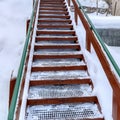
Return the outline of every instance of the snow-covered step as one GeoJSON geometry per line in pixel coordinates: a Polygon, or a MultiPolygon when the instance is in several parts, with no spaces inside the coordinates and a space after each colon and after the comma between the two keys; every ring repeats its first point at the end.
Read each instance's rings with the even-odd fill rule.
{"type": "Polygon", "coordinates": [[[104,120],[103,117],[103,116],[99,111],[98,106],[97,108],[97,104],[91,103],[78,103],[76,104],[67,104],[51,105],[37,105],[29,106],[27,107],[26,116],[26,120],[32,120],[30,119],[35,120],[104,120]]]}
{"type": "MultiPolygon", "coordinates": [[[[38,19],[38,24],[58,24],[56,25],[61,24],[71,24],[73,22],[69,19],[63,20],[46,20],[38,19]]],[[[48,9],[48,11],[49,11],[49,10],[48,9]]]]}
{"type": "Polygon", "coordinates": [[[56,11],[58,12],[54,11],[40,11],[39,14],[54,14],[52,15],[57,14],[59,14],[62,15],[60,14],[64,15],[68,15],[68,12],[66,11],[56,11]]]}
{"type": "Polygon", "coordinates": [[[48,6],[57,7],[66,7],[64,3],[59,4],[55,3],[57,4],[51,3],[40,2],[42,3],[40,4],[43,8],[43,6],[48,7],[48,6]]]}
{"type": "MultiPolygon", "coordinates": [[[[73,25],[69,24],[61,24],[63,25],[59,24],[38,24],[37,27],[38,29],[42,29],[46,30],[50,29],[59,30],[71,30],[69,29],[73,30],[73,25]]],[[[55,19],[60,20],[62,19],[53,18],[49,18],[51,19],[47,18],[42,19],[44,18],[40,18],[43,20],[57,20],[55,19]]]]}
{"type": "Polygon", "coordinates": [[[59,35],[64,36],[62,35],[67,36],[70,35],[68,36],[72,35],[71,36],[75,35],[75,31],[73,30],[37,30],[36,34],[37,36],[42,35],[51,35],[58,36],[59,35]]]}
{"type": "Polygon", "coordinates": [[[71,70],[71,71],[74,70],[87,70],[87,66],[85,65],[71,65],[57,66],[52,65],[48,66],[32,66],[31,71],[33,72],[46,71],[58,71],[71,70]]]}
{"type": "Polygon", "coordinates": [[[30,79],[33,80],[60,80],[73,79],[73,80],[76,79],[84,79],[82,78],[86,79],[84,78],[89,78],[89,76],[86,70],[75,70],[71,71],[70,70],[66,71],[51,71],[37,72],[32,72],[31,75],[30,79]]]}
{"type": "Polygon", "coordinates": [[[49,8],[62,8],[60,9],[65,8],[67,7],[64,5],[41,5],[42,7],[49,8]]]}
{"type": "Polygon", "coordinates": [[[76,44],[74,41],[70,40],[62,40],[62,43],[61,40],[48,40],[36,39],[35,44],[44,44],[48,45],[49,43],[49,45],[56,44],[62,44],[66,45],[71,44],[76,44]]]}
{"type": "MultiPolygon", "coordinates": [[[[35,51],[34,54],[44,54],[45,56],[46,54],[51,54],[52,55],[58,54],[58,55],[63,55],[63,54],[65,55],[65,54],[69,54],[71,52],[75,54],[74,52],[78,51],[76,49],[54,48],[52,49],[51,48],[49,49],[48,47],[47,49],[35,49],[35,51]],[[65,54],[64,53],[65,52],[65,54]]],[[[77,54],[77,53],[76,54],[77,54]]]]}
{"type": "Polygon", "coordinates": [[[59,66],[76,66],[85,65],[84,61],[80,61],[79,59],[45,59],[43,60],[35,60],[32,65],[33,66],[44,66],[42,67],[50,66],[54,66],[52,67],[59,66]]]}
{"type": "Polygon", "coordinates": [[[62,59],[65,58],[63,59],[70,58],[78,58],[82,60],[85,59],[83,57],[83,53],[82,55],[79,51],[79,54],[78,52],[74,52],[70,51],[72,52],[42,52],[44,53],[38,52],[34,52],[33,59],[33,60],[40,59],[62,59]]]}
{"type": "Polygon", "coordinates": [[[34,86],[30,87],[28,97],[28,99],[41,99],[56,98],[65,98],[74,97],[78,97],[91,96],[92,94],[92,88],[91,86],[87,84],[82,84],[84,85],[48,85],[34,86]]]}
{"type": "Polygon", "coordinates": [[[48,79],[40,80],[41,79],[35,80],[30,80],[30,86],[46,85],[65,85],[70,84],[68,85],[72,84],[70,85],[75,84],[87,84],[91,85],[92,83],[90,78],[88,77],[82,77],[84,78],[80,77],[82,78],[74,78],[76,79],[72,78],[67,78],[63,80],[59,79],[54,79],[48,80],[50,79],[46,80],[48,79]]]}
{"type": "Polygon", "coordinates": [[[62,8],[50,7],[42,7],[42,6],[38,9],[41,10],[48,10],[61,11],[66,11],[68,9],[66,8],[62,8]]]}
{"type": "Polygon", "coordinates": [[[47,50],[49,51],[38,50],[34,52],[34,55],[59,55],[57,56],[62,55],[75,55],[82,54],[81,51],[55,51],[57,50],[53,51],[51,51],[47,50]]]}
{"type": "Polygon", "coordinates": [[[39,42],[35,42],[35,46],[59,46],[57,47],[61,46],[65,47],[63,46],[79,46],[79,44],[78,43],[74,43],[70,41],[66,42],[68,41],[63,42],[65,41],[60,42],[59,40],[57,44],[57,41],[37,41],[39,42]]]}
{"type": "Polygon", "coordinates": [[[78,40],[77,36],[36,36],[36,39],[39,40],[61,40],[61,42],[66,40],[70,40],[71,42],[71,40],[76,41],[78,40]]]}
{"type": "Polygon", "coordinates": [[[33,61],[39,59],[62,59],[73,58],[77,58],[81,60],[85,59],[83,58],[83,54],[58,54],[60,55],[56,54],[34,54],[33,57],[33,61]]]}
{"type": "Polygon", "coordinates": [[[71,17],[68,15],[57,15],[49,14],[51,15],[45,14],[47,15],[39,15],[38,18],[45,18],[43,19],[48,18],[54,18],[65,19],[69,19],[71,17]]]}
{"type": "Polygon", "coordinates": [[[40,49],[63,49],[61,50],[66,49],[74,49],[72,50],[76,49],[74,50],[80,50],[80,45],[78,44],[62,44],[64,43],[60,44],[54,44],[56,43],[50,44],[43,44],[35,43],[35,47],[34,48],[35,50],[40,49]]]}
{"type": "Polygon", "coordinates": [[[39,44],[48,45],[60,44],[58,45],[62,44],[60,45],[64,44],[65,45],[72,44],[77,44],[73,42],[75,41],[66,40],[62,40],[62,43],[61,40],[37,40],[36,38],[35,44],[39,44]]]}
{"type": "Polygon", "coordinates": [[[54,4],[58,4],[59,3],[64,5],[65,3],[65,1],[52,1],[48,0],[50,1],[41,1],[41,3],[45,3],[54,4]]]}

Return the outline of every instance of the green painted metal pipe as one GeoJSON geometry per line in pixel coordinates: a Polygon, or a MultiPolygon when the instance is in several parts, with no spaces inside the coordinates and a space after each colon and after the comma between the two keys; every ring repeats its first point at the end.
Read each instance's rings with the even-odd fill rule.
{"type": "Polygon", "coordinates": [[[98,40],[106,54],[111,62],[115,70],[119,77],[120,77],[120,69],[115,61],[113,57],[107,48],[102,39],[98,33],[96,29],[91,21],[88,16],[85,12],[82,6],[78,0],[77,0],[79,7],[83,13],[86,18],[86,20],[87,20],[89,24],[91,29],[92,29],[98,40]]]}
{"type": "Polygon", "coordinates": [[[28,31],[26,38],[26,39],[22,55],[22,59],[21,59],[19,68],[18,72],[15,86],[12,99],[11,102],[9,111],[8,116],[8,120],[14,120],[15,109],[17,105],[17,100],[20,87],[22,77],[24,69],[25,61],[27,53],[28,45],[30,41],[30,37],[32,28],[35,15],[35,11],[37,4],[37,0],[36,1],[36,3],[34,5],[31,17],[29,26],[28,31]]]}

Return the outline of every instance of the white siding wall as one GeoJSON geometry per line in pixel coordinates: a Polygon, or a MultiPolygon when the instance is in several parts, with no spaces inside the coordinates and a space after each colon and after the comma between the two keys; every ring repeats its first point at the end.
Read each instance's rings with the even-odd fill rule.
{"type": "Polygon", "coordinates": [[[112,0],[112,14],[118,16],[120,16],[120,0],[112,0]]]}

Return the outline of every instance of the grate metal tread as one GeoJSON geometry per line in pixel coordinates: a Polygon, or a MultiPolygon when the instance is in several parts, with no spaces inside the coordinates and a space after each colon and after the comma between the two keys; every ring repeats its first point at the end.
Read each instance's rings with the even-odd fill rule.
{"type": "Polygon", "coordinates": [[[72,41],[62,41],[62,42],[59,40],[51,40],[53,41],[49,40],[48,41],[46,40],[47,41],[42,40],[40,41],[35,42],[38,44],[40,44],[45,45],[43,44],[48,45],[61,44],[61,45],[64,44],[65,45],[70,44],[74,44],[74,42],[72,41]]]}
{"type": "Polygon", "coordinates": [[[90,85],[86,84],[82,85],[53,85],[47,86],[49,85],[44,86],[46,85],[36,86],[30,87],[28,97],[28,99],[37,99],[52,98],[63,98],[76,97],[91,96],[92,94],[92,87],[90,85]]]}
{"type": "Polygon", "coordinates": [[[56,79],[60,80],[71,79],[76,79],[89,78],[87,71],[81,70],[74,70],[70,71],[49,71],[45,72],[47,71],[41,72],[32,72],[31,75],[31,80],[58,80],[56,79]]]}
{"type": "Polygon", "coordinates": [[[103,117],[99,111],[96,104],[90,103],[82,103],[84,104],[80,103],[82,104],[72,104],[56,105],[40,105],[32,106],[28,106],[26,114],[26,120],[31,120],[29,119],[36,120],[81,120],[90,119],[99,118],[103,118],[103,117]]]}
{"type": "Polygon", "coordinates": [[[64,59],[58,59],[60,60],[56,59],[58,60],[54,59],[49,59],[47,60],[37,60],[33,62],[32,66],[41,66],[39,67],[44,66],[54,66],[52,67],[57,66],[76,66],[85,65],[85,63],[84,62],[77,59],[71,59],[73,60],[68,59],[70,60],[66,59],[68,60],[64,59]]]}
{"type": "Polygon", "coordinates": [[[73,54],[71,55],[83,54],[79,51],[63,51],[65,52],[61,51],[48,51],[38,50],[34,52],[34,55],[70,55],[73,54]]]}

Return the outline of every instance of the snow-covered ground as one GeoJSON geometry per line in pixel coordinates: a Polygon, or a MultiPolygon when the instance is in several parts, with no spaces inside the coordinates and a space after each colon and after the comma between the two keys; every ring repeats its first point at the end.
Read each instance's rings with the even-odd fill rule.
{"type": "Polygon", "coordinates": [[[96,28],[113,28],[120,29],[120,16],[113,16],[115,17],[111,16],[106,16],[108,17],[104,16],[95,16],[95,14],[93,15],[89,14],[89,16],[91,20],[94,24],[96,28]]]}
{"type": "MultiPolygon", "coordinates": [[[[16,76],[19,65],[19,63],[21,56],[23,46],[25,41],[26,27],[26,21],[29,16],[30,16],[32,7],[32,1],[34,0],[1,0],[0,3],[0,33],[1,31],[0,38],[0,79],[1,77],[0,84],[0,120],[6,120],[7,118],[8,107],[9,79],[10,81],[11,72],[14,71],[14,76],[16,76]]],[[[98,61],[95,55],[94,50],[90,55],[84,48],[83,51],[86,55],[86,59],[88,62],[89,69],[95,85],[94,94],[98,96],[99,99],[103,109],[104,114],[106,114],[105,118],[107,119],[105,120],[111,120],[111,113],[112,103],[111,99],[112,91],[107,81],[107,77],[106,79],[103,72],[100,68],[101,68],[100,64],[98,64],[98,61]],[[107,98],[105,98],[106,95],[104,91],[105,87],[107,87],[107,98]],[[103,90],[102,95],[101,93],[101,89],[103,90]],[[100,73],[102,73],[102,77],[100,73]],[[104,81],[104,85],[103,87],[103,83],[104,81]],[[94,62],[93,60],[94,57],[94,62]]],[[[95,26],[108,26],[116,26],[120,25],[120,17],[116,17],[116,18],[111,16],[111,18],[107,17],[103,17],[90,15],[91,20],[94,22],[95,26]],[[105,19],[107,21],[107,25],[105,21],[105,19]]],[[[118,51],[120,51],[120,46],[119,48],[109,47],[109,48],[111,52],[115,57],[115,58],[119,65],[120,65],[120,56],[118,51]]],[[[81,45],[85,46],[83,41],[85,37],[83,34],[84,30],[81,25],[81,28],[76,27],[77,32],[79,35],[81,41],[81,45]]],[[[89,2],[84,4],[92,5],[96,5],[95,0],[82,0],[82,5],[84,1],[85,2],[89,2]]],[[[107,6],[103,4],[99,6],[107,6]]]]}
{"type": "Polygon", "coordinates": [[[8,106],[9,88],[9,82],[12,70],[13,72],[14,70],[14,76],[16,76],[19,65],[20,60],[23,47],[25,41],[26,27],[26,22],[27,18],[31,15],[32,5],[32,0],[1,0],[0,3],[0,43],[0,120],[6,120],[7,118],[8,106]]]}
{"type": "Polygon", "coordinates": [[[89,6],[93,7],[104,8],[108,8],[109,7],[107,3],[106,4],[105,0],[79,0],[81,4],[82,5],[88,7],[86,6],[91,7],[89,6]]]}

